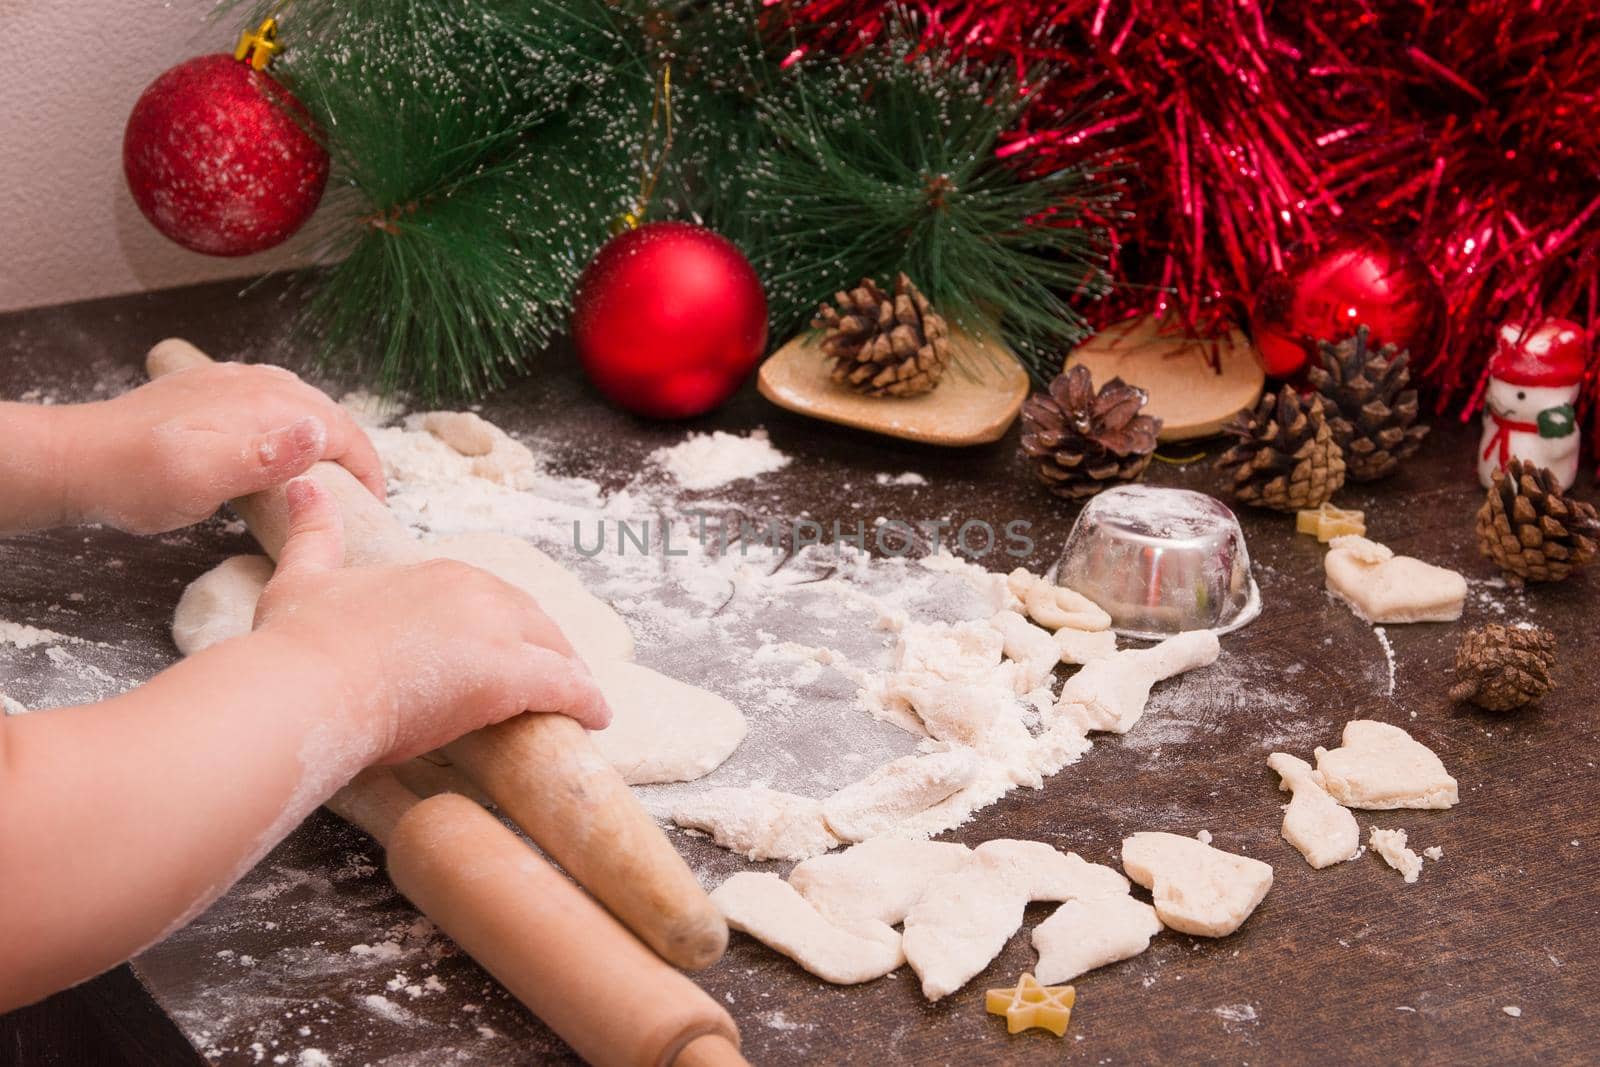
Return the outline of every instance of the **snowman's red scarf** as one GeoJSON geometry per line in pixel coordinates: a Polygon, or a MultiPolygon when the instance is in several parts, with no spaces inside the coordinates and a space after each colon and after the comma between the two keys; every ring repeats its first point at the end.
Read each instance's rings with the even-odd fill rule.
{"type": "Polygon", "coordinates": [[[1510,462],[1510,436],[1512,432],[1539,433],[1539,427],[1537,423],[1526,422],[1511,420],[1488,408],[1487,413],[1496,425],[1496,431],[1482,452],[1482,458],[1486,459],[1498,448],[1498,467],[1503,470],[1510,462]]]}

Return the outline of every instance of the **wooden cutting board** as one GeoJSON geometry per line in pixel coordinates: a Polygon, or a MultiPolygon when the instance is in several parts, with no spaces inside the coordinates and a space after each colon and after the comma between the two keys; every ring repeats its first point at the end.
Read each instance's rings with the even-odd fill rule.
{"type": "Polygon", "coordinates": [[[833,382],[820,347],[821,331],[807,331],[788,342],[763,363],[757,378],[760,393],[779,407],[818,419],[899,438],[940,446],[957,447],[993,442],[1003,436],[1014,421],[1029,390],[1029,377],[1009,348],[994,340],[976,340],[955,330],[950,338],[957,357],[935,390],[913,397],[868,397],[833,382]]]}
{"type": "Polygon", "coordinates": [[[1238,329],[1216,340],[1201,340],[1179,333],[1163,333],[1153,316],[1140,316],[1106,328],[1068,354],[1065,365],[1083,364],[1090,369],[1096,388],[1115,377],[1146,390],[1150,398],[1144,413],[1163,419],[1160,441],[1179,441],[1215,435],[1238,412],[1254,405],[1262,392],[1265,376],[1253,346],[1238,329]],[[1215,353],[1219,367],[1210,366],[1208,355],[1215,353]]]}

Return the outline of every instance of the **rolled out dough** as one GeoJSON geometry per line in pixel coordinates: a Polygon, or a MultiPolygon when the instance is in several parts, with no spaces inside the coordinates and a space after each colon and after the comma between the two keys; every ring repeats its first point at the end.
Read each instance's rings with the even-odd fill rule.
{"type": "Polygon", "coordinates": [[[883,976],[904,962],[900,935],[887,925],[870,918],[839,926],[827,920],[793,888],[773,873],[744,872],[733,875],[709,896],[732,928],[748,934],[793,960],[813,975],[835,984],[858,984],[883,976]]]}
{"type": "Polygon", "coordinates": [[[1068,981],[1090,970],[1137,955],[1145,950],[1163,926],[1153,907],[1124,893],[1065,902],[1032,932],[1032,942],[1040,957],[1033,973],[1041,983],[1050,984],[1068,981]]]}
{"type": "Polygon", "coordinates": [[[174,612],[172,624],[172,637],[179,651],[185,656],[192,655],[230,638],[248,633],[252,629],[256,605],[274,570],[273,560],[261,555],[241,555],[228,558],[190,583],[184,591],[174,612]]]}
{"type": "Polygon", "coordinates": [[[1371,720],[1351,720],[1344,728],[1341,747],[1331,750],[1318,747],[1315,751],[1317,766],[1314,779],[1338,802],[1348,807],[1373,810],[1408,808],[1446,809],[1458,802],[1458,785],[1435,753],[1397,726],[1371,720]]]}
{"type": "Polygon", "coordinates": [[[1151,890],[1156,913],[1165,926],[1198,936],[1223,937],[1236,931],[1272,887],[1273,871],[1269,864],[1220,850],[1192,838],[1164,832],[1139,832],[1122,841],[1122,860],[1125,871],[1135,882],[1151,890]]]}
{"type": "Polygon", "coordinates": [[[1353,814],[1332,798],[1316,781],[1311,767],[1305,761],[1286,753],[1274,752],[1267,759],[1268,766],[1282,777],[1280,789],[1292,791],[1291,801],[1286,807],[1281,832],[1283,838],[1300,851],[1313,868],[1320,869],[1355,857],[1360,850],[1359,827],[1353,814]]]}
{"type": "Polygon", "coordinates": [[[587,590],[579,578],[545,553],[517,536],[493,533],[469,533],[426,542],[424,548],[430,557],[454,559],[478,567],[527,592],[556,624],[591,669],[597,661],[632,659],[634,648],[632,635],[623,619],[610,606],[587,590]]]}
{"type": "Polygon", "coordinates": [[[688,781],[702,777],[726,760],[743,740],[747,729],[745,717],[733,704],[715,693],[687,684],[627,660],[589,661],[596,681],[614,714],[610,726],[590,736],[602,755],[630,785],[688,781]]]}

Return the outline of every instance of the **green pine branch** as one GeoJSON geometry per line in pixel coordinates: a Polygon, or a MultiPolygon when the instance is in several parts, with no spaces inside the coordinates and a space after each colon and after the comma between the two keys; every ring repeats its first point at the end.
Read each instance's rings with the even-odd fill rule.
{"type": "Polygon", "coordinates": [[[292,0],[279,35],[289,48],[271,69],[306,106],[327,137],[334,166],[315,288],[304,321],[329,364],[354,369],[383,389],[408,389],[426,401],[481,394],[522,369],[564,328],[574,279],[637,192],[639,148],[648,114],[651,87],[638,11],[597,0],[292,0]]]}
{"type": "Polygon", "coordinates": [[[981,70],[923,45],[905,24],[889,34],[886,45],[851,59],[815,55],[784,69],[776,58],[791,53],[791,42],[751,33],[753,0],[694,7],[681,21],[676,49],[719,73],[720,85],[698,88],[687,108],[722,118],[715,130],[692,143],[686,164],[711,185],[695,204],[750,255],[767,287],[774,336],[780,340],[803,328],[820,303],[866,276],[885,283],[904,270],[949,319],[973,336],[998,332],[1042,385],[1058,374],[1063,352],[1090,332],[1069,297],[1102,295],[1109,287],[1106,232],[1094,221],[1115,210],[1116,177],[1090,163],[1042,175],[1027,175],[994,155],[1002,134],[1014,125],[1026,104],[1019,85],[1004,71],[981,70]]]}

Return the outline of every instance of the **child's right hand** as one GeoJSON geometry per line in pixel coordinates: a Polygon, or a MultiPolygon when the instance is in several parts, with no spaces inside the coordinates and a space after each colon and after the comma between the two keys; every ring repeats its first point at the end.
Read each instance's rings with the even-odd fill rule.
{"type": "Polygon", "coordinates": [[[429,751],[461,735],[529,710],[567,714],[591,730],[606,727],[612,715],[587,669],[556,626],[529,596],[484,571],[446,559],[401,566],[340,568],[344,539],[340,517],[328,493],[308,478],[288,483],[289,531],[274,577],[259,599],[255,630],[290,640],[308,663],[330,663],[364,732],[377,742],[380,761],[394,762],[429,751]]]}

